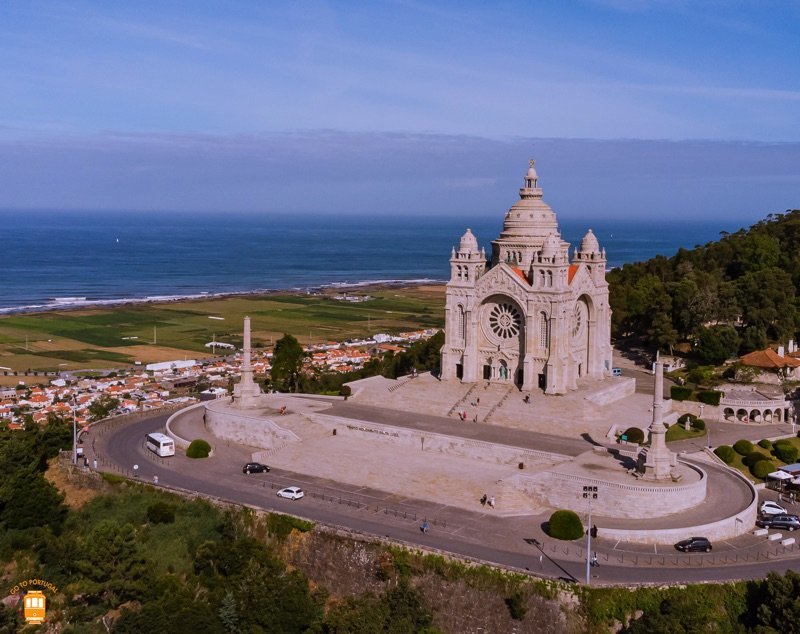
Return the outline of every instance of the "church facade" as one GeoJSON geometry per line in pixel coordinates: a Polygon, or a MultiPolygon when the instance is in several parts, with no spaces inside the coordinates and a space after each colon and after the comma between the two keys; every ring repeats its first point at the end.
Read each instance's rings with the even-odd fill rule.
{"type": "Polygon", "coordinates": [[[523,392],[540,389],[549,394],[562,394],[578,388],[578,380],[584,377],[598,379],[611,374],[610,311],[605,276],[606,256],[590,228],[570,262],[569,243],[561,239],[555,212],[544,202],[533,160],[519,193],[521,199],[506,213],[501,234],[492,244],[492,258],[488,258],[469,228],[461,238],[459,248],[451,253],[451,277],[446,288],[445,340],[441,355],[441,378],[445,380],[504,382],[517,385],[523,392]]]}

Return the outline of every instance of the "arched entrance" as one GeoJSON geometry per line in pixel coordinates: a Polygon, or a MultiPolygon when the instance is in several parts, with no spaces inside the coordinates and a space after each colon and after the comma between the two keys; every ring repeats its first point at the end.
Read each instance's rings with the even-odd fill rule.
{"type": "Polygon", "coordinates": [[[525,318],[523,310],[515,300],[504,295],[497,294],[489,297],[482,304],[480,310],[480,346],[482,362],[482,375],[485,381],[519,383],[523,380],[521,361],[524,355],[525,339],[525,318]]]}

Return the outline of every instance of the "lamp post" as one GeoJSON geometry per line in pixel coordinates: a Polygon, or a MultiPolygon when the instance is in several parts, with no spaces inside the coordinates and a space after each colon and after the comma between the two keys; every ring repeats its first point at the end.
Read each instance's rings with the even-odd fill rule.
{"type": "Polygon", "coordinates": [[[590,585],[591,547],[592,531],[593,527],[592,522],[592,500],[596,500],[598,496],[597,492],[598,488],[597,486],[583,486],[583,498],[587,499],[588,503],[588,522],[586,534],[587,534],[586,570],[586,585],[590,585]]]}
{"type": "Polygon", "coordinates": [[[77,429],[76,408],[77,406],[75,397],[74,396],[72,401],[73,435],[73,454],[72,459],[73,465],[77,464],[77,429]]]}

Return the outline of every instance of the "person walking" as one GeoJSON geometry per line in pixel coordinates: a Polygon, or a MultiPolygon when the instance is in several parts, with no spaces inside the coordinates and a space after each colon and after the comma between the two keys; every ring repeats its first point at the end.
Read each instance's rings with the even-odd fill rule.
{"type": "Polygon", "coordinates": [[[429,529],[429,525],[427,520],[424,520],[422,525],[421,527],[421,531],[426,535],[429,529]]]}
{"type": "Polygon", "coordinates": [[[486,494],[484,494],[480,500],[481,505],[484,506],[486,505],[488,499],[488,495],[486,494]]]}
{"type": "Polygon", "coordinates": [[[596,551],[594,551],[591,558],[590,563],[591,567],[599,567],[599,565],[596,551]]]}
{"type": "Polygon", "coordinates": [[[495,507],[495,496],[491,496],[489,500],[489,506],[494,509],[495,507]]]}

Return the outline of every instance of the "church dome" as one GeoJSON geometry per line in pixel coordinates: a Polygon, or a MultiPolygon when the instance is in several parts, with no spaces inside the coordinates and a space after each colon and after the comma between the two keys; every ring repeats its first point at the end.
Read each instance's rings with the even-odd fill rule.
{"type": "Polygon", "coordinates": [[[502,240],[520,241],[537,246],[541,244],[545,237],[552,233],[558,233],[558,226],[555,214],[551,208],[542,199],[542,192],[538,182],[538,175],[534,166],[532,159],[524,179],[524,186],[519,190],[520,200],[511,207],[505,217],[500,238],[502,240]]]}
{"type": "Polygon", "coordinates": [[[543,258],[552,259],[558,251],[560,246],[560,240],[556,235],[551,233],[545,239],[542,246],[541,254],[543,258]]]}
{"type": "Polygon", "coordinates": [[[459,249],[460,252],[470,252],[478,250],[478,243],[476,237],[472,234],[471,229],[467,228],[466,232],[463,235],[460,240],[460,244],[459,249]]]}
{"type": "Polygon", "coordinates": [[[598,241],[596,237],[593,233],[590,228],[583,238],[581,243],[581,247],[580,251],[583,253],[599,253],[600,249],[598,241]]]}

